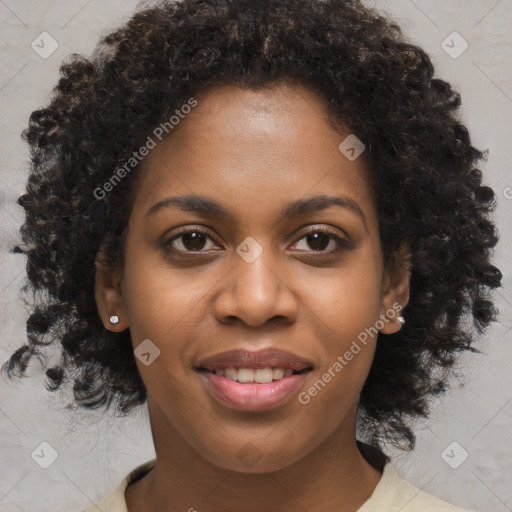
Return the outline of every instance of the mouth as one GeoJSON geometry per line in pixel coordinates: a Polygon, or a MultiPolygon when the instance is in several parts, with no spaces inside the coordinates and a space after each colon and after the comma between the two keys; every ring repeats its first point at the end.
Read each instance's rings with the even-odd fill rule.
{"type": "Polygon", "coordinates": [[[261,411],[276,408],[284,404],[302,384],[309,373],[314,369],[309,361],[290,353],[278,350],[267,350],[255,352],[241,350],[222,353],[204,360],[196,368],[196,372],[200,375],[208,393],[223,404],[238,410],[249,411],[261,411]]]}

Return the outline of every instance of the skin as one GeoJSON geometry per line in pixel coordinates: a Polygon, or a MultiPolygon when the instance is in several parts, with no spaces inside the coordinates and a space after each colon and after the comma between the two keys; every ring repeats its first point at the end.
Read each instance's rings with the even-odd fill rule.
{"type": "MultiPolygon", "coordinates": [[[[200,359],[228,350],[279,347],[311,360],[314,368],[298,391],[306,391],[351,345],[352,341],[398,303],[404,308],[409,298],[409,272],[401,257],[384,269],[379,238],[377,214],[368,183],[364,155],[350,162],[337,148],[350,132],[339,133],[327,121],[324,102],[305,87],[280,84],[258,92],[227,85],[206,92],[169,138],[159,143],[144,160],[127,234],[124,272],[96,263],[96,300],[105,328],[118,332],[130,327],[134,348],[149,338],[162,352],[148,367],[137,358],[137,365],[148,392],[148,406],[157,459],[156,468],[126,489],[128,511],[222,510],[228,512],[272,510],[355,511],[369,498],[383,474],[366,462],[355,445],[357,400],[371,365],[377,338],[371,336],[358,354],[305,406],[294,396],[272,410],[257,412],[236,411],[213,398],[194,369],[200,359]],[[217,201],[232,212],[231,220],[182,211],[173,205],[147,216],[148,209],[166,197],[196,193],[217,201]],[[359,205],[365,220],[347,208],[336,206],[295,218],[281,218],[280,209],[290,201],[319,194],[349,197],[359,205]],[[306,236],[321,226],[350,241],[353,247],[332,253],[338,246],[330,237],[319,250],[306,236]],[[199,246],[180,238],[168,243],[179,227],[210,229],[211,235],[199,246]],[[248,235],[256,239],[264,252],[249,264],[235,250],[248,235]],[[249,468],[238,452],[250,442],[261,458],[249,468]],[[111,326],[109,316],[117,314],[120,323],[111,326]]],[[[388,335],[401,329],[396,314],[379,330],[388,335]]]]}

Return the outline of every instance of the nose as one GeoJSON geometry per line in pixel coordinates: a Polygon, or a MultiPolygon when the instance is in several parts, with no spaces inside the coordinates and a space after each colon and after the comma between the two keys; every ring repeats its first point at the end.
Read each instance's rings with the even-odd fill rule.
{"type": "Polygon", "coordinates": [[[235,323],[239,321],[252,327],[258,327],[268,323],[281,322],[285,324],[292,323],[296,320],[298,308],[298,300],[293,291],[292,285],[289,281],[289,274],[285,275],[276,264],[269,250],[265,250],[255,261],[249,263],[237,255],[234,259],[233,267],[223,279],[221,285],[221,290],[215,299],[214,308],[216,318],[223,323],[235,323]]]}

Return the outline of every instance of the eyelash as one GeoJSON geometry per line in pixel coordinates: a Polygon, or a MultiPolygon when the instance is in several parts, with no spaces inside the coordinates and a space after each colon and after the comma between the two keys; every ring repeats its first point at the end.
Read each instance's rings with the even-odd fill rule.
{"type": "MultiPolygon", "coordinates": [[[[340,236],[329,229],[322,227],[317,227],[301,234],[301,236],[294,245],[295,245],[301,240],[309,235],[317,233],[324,233],[336,241],[338,245],[336,249],[329,251],[317,251],[311,250],[316,254],[321,254],[329,255],[336,254],[346,249],[351,249],[352,247],[351,243],[346,239],[340,236]]],[[[194,233],[199,233],[208,237],[215,242],[210,231],[201,227],[193,228],[187,227],[173,236],[164,243],[165,247],[168,247],[173,241],[178,239],[187,234],[194,233]]],[[[192,254],[196,254],[208,251],[201,250],[197,251],[191,251],[172,248],[169,252],[177,252],[181,254],[191,253],[192,254]]],[[[295,251],[301,253],[301,250],[295,251]]]]}

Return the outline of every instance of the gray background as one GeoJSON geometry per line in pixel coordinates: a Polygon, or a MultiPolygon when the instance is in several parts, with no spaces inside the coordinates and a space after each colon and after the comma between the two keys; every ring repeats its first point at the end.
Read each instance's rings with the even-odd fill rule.
{"type": "MultiPolygon", "coordinates": [[[[374,0],[373,5],[390,13],[401,25],[407,34],[430,54],[436,67],[436,74],[452,82],[463,96],[463,117],[470,129],[474,146],[491,151],[484,169],[487,183],[496,191],[499,202],[495,217],[501,233],[501,241],[495,252],[495,263],[504,273],[503,287],[495,296],[500,312],[499,322],[493,325],[479,346],[484,354],[464,356],[459,365],[461,377],[446,396],[434,405],[432,418],[417,425],[418,447],[407,457],[389,449],[399,473],[417,486],[448,501],[478,511],[512,511],[512,489],[510,428],[512,413],[511,359],[512,317],[511,271],[512,177],[509,152],[511,139],[512,91],[510,62],[512,25],[512,0],[453,0],[433,3],[426,0],[374,0]],[[466,51],[454,59],[442,49],[442,42],[455,30],[470,44],[466,51]],[[452,465],[460,463],[466,451],[469,457],[455,470],[442,457],[442,452],[452,465]]],[[[86,412],[72,415],[62,409],[70,394],[51,395],[43,389],[43,372],[36,362],[30,366],[29,377],[18,383],[1,380],[0,417],[2,427],[0,467],[0,508],[3,512],[34,511],[44,512],[77,511],[90,505],[106,494],[135,466],[155,456],[146,411],[144,407],[127,418],[116,418],[112,415],[86,412]],[[42,441],[49,443],[58,452],[58,459],[47,469],[40,468],[30,456],[42,441]]],[[[14,202],[23,193],[27,172],[27,148],[19,136],[32,111],[43,106],[52,87],[56,84],[60,62],[68,53],[89,53],[101,33],[124,22],[137,5],[135,0],[81,1],[49,0],[45,2],[0,0],[0,20],[2,27],[2,48],[0,76],[1,105],[0,242],[0,365],[23,342],[28,312],[18,293],[25,277],[23,256],[8,254],[22,220],[22,210],[14,202]],[[38,42],[45,30],[58,42],[55,53],[43,58],[31,48],[32,40],[38,42]]],[[[453,37],[447,41],[457,51],[462,43],[453,37]]],[[[47,39],[44,52],[52,47],[47,39]]]]}

